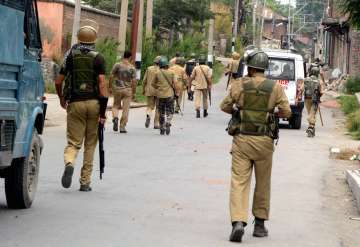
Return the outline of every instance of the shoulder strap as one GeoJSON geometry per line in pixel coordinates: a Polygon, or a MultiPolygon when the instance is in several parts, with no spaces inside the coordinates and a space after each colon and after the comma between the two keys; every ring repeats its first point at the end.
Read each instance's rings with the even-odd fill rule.
{"type": "Polygon", "coordinates": [[[209,81],[202,68],[201,65],[199,65],[201,72],[202,70],[202,74],[203,74],[208,85],[210,85],[209,81]]]}
{"type": "Polygon", "coordinates": [[[168,78],[162,70],[160,68],[160,71],[163,76],[171,88],[174,90],[174,88],[170,82],[168,78]]]}

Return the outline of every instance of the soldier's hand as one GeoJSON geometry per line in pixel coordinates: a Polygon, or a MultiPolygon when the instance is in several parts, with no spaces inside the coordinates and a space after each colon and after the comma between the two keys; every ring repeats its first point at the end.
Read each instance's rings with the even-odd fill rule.
{"type": "Polygon", "coordinates": [[[100,117],[99,119],[99,123],[104,125],[106,121],[106,118],[104,118],[100,117]]]}

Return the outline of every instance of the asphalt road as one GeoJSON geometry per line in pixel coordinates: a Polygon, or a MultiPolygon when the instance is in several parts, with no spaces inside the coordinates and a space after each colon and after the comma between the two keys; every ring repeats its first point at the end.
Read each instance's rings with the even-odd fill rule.
{"type": "MultiPolygon", "coordinates": [[[[109,120],[105,136],[106,159],[107,165],[102,182],[98,177],[98,158],[96,154],[91,194],[78,192],[78,180],[82,155],[79,155],[72,188],[68,190],[62,189],[60,181],[63,169],[63,150],[65,143],[65,126],[48,127],[43,137],[45,145],[41,163],[41,172],[36,199],[31,209],[18,211],[7,209],[2,184],[0,188],[0,247],[26,246],[77,247],[224,247],[237,245],[227,241],[231,228],[228,207],[230,172],[230,154],[231,139],[224,131],[229,117],[221,112],[218,107],[225,94],[225,80],[214,88],[213,97],[213,105],[208,119],[195,119],[193,107],[190,103],[186,104],[184,115],[175,117],[171,136],[160,136],[157,130],[144,128],[144,109],[135,109],[131,111],[127,135],[113,134],[109,120]]],[[[328,148],[334,144],[347,143],[347,139],[336,132],[332,109],[323,108],[324,119],[328,126],[317,129],[317,138],[309,139],[305,137],[305,123],[301,131],[285,129],[281,129],[281,138],[274,157],[272,189],[271,219],[267,224],[271,236],[263,239],[252,238],[252,218],[250,218],[243,244],[247,246],[288,247],[321,247],[360,247],[360,222],[349,221],[348,217],[357,215],[352,199],[344,180],[343,174],[334,168],[338,162],[328,159],[328,148]]]]}

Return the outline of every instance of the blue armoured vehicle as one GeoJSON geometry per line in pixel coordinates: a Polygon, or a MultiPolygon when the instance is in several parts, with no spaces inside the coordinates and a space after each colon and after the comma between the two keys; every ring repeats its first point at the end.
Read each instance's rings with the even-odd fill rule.
{"type": "Polygon", "coordinates": [[[42,142],[39,136],[43,132],[46,107],[44,100],[44,82],[42,76],[40,64],[41,56],[41,42],[36,0],[0,0],[0,125],[0,177],[5,179],[5,190],[8,207],[13,208],[26,208],[30,207],[34,199],[38,180],[40,157],[42,149],[42,142]]]}

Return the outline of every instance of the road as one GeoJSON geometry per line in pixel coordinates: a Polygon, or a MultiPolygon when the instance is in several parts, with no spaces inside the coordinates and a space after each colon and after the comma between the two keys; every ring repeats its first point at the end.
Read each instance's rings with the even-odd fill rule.
{"type": "MultiPolygon", "coordinates": [[[[194,107],[187,102],[184,117],[176,115],[171,136],[160,136],[156,130],[144,128],[144,109],[132,109],[127,135],[112,133],[110,120],[107,125],[105,146],[107,167],[102,181],[98,179],[97,155],[91,193],[80,193],[77,181],[80,171],[81,155],[79,155],[72,188],[68,190],[61,188],[60,180],[63,169],[62,155],[65,142],[65,125],[48,127],[43,137],[45,147],[42,158],[40,179],[36,199],[31,209],[18,211],[7,209],[3,192],[4,188],[0,186],[0,247],[13,247],[17,246],[36,247],[48,246],[55,247],[140,247],[224,247],[237,245],[227,241],[231,229],[228,210],[230,171],[230,154],[231,139],[224,131],[229,117],[219,111],[219,104],[225,93],[225,77],[222,82],[215,87],[213,94],[213,105],[208,119],[195,119],[194,107]]],[[[334,109],[322,108],[326,127],[318,127],[316,139],[305,138],[305,122],[301,131],[281,129],[281,137],[274,158],[272,189],[271,219],[267,224],[270,236],[264,239],[256,239],[251,236],[253,226],[251,217],[243,241],[244,246],[291,247],[321,247],[358,247],[360,242],[360,222],[348,220],[349,216],[357,216],[352,198],[344,179],[343,171],[348,164],[328,159],[328,150],[330,146],[350,143],[337,129],[334,109]]]]}

